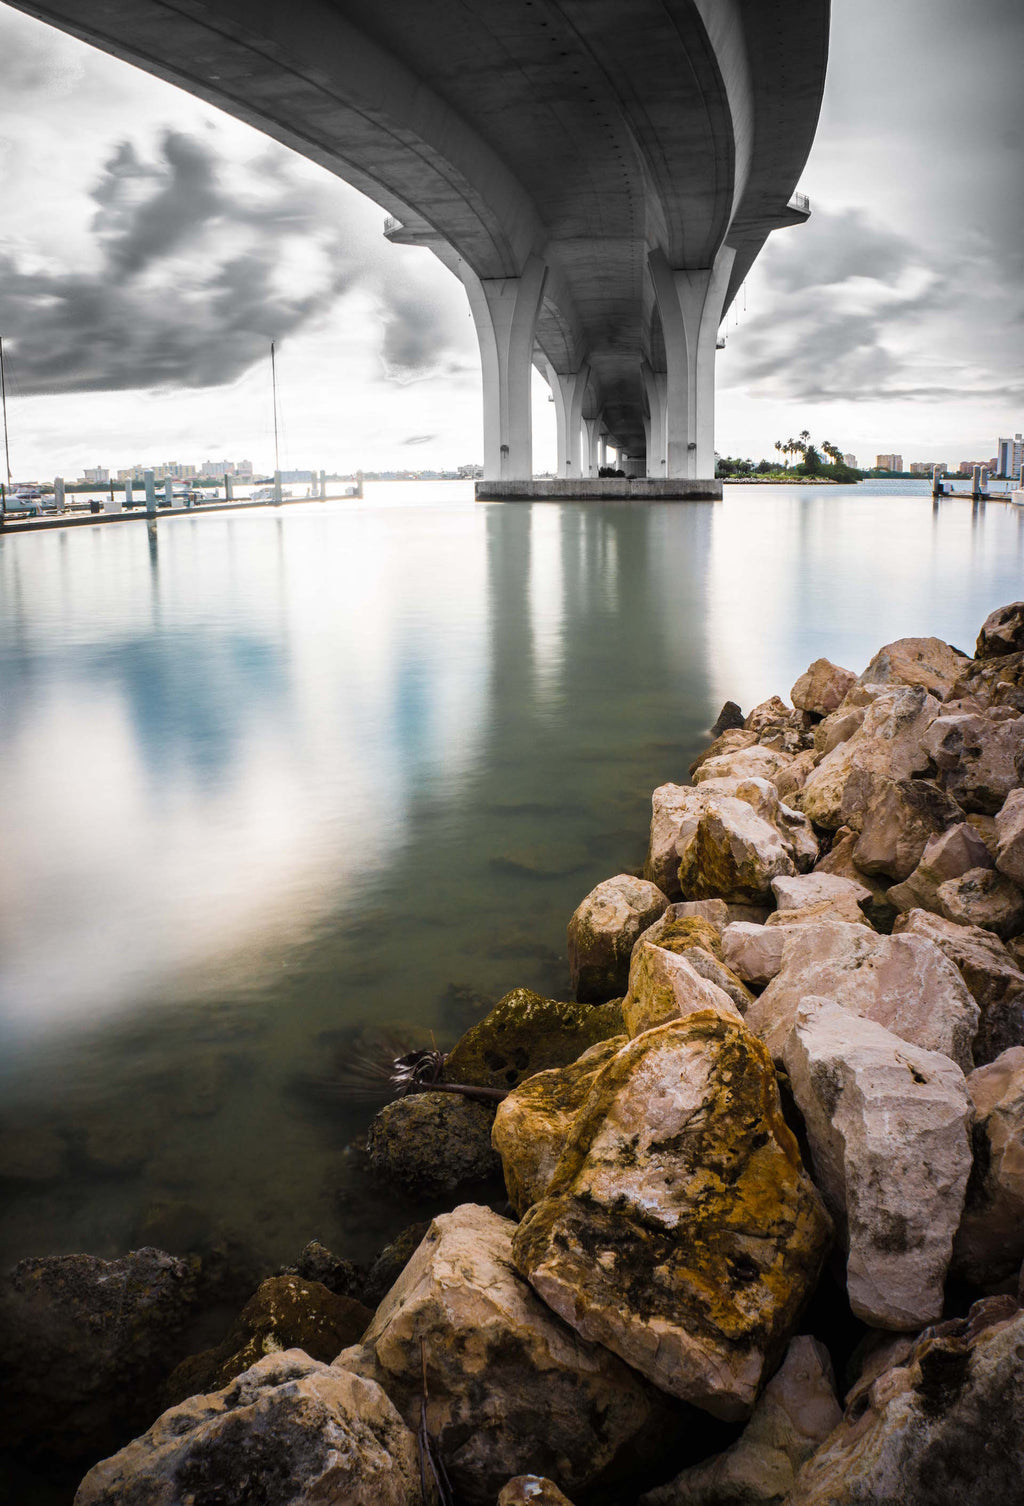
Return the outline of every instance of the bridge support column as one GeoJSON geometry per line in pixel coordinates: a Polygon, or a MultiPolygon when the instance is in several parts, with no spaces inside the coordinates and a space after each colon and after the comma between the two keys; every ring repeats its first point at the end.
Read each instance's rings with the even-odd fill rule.
{"type": "Polygon", "coordinates": [[[642,379],[649,413],[645,418],[645,432],[647,436],[647,476],[653,478],[663,478],[667,475],[666,456],[666,400],[667,374],[663,372],[654,372],[645,360],[642,367],[642,379]]]}
{"type": "Polygon", "coordinates": [[[576,372],[565,374],[557,372],[546,357],[541,357],[540,367],[550,388],[554,402],[556,417],[557,473],[560,477],[579,478],[582,473],[580,461],[580,445],[583,401],[589,376],[589,366],[583,366],[576,372]]]}
{"type": "Polygon", "coordinates": [[[735,254],[733,248],[722,246],[711,268],[673,270],[660,250],[650,254],[649,266],[661,316],[667,360],[666,402],[666,475],[671,478],[713,478],[715,467],[714,432],[715,364],[717,336],[735,254]]]}
{"type": "Polygon", "coordinates": [[[531,386],[535,331],[548,270],[541,258],[531,255],[520,277],[481,280],[462,262],[458,270],[467,291],[480,348],[483,386],[484,424],[484,478],[528,480],[532,477],[532,435],[531,386]]]}
{"type": "Polygon", "coordinates": [[[600,418],[582,418],[584,457],[584,473],[588,476],[596,478],[598,473],[599,464],[600,418]]]}

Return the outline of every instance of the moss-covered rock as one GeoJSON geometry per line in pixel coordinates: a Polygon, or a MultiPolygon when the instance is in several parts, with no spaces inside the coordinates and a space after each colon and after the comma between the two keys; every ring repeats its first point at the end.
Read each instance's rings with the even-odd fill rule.
{"type": "Polygon", "coordinates": [[[512,990],[486,1016],[460,1039],[446,1060],[445,1081],[509,1090],[534,1073],[569,1064],[590,1046],[624,1030],[620,999],[598,1006],[543,998],[526,988],[512,990]]]}
{"type": "Polygon", "coordinates": [[[622,995],[626,987],[631,950],[637,939],[667,908],[668,900],[655,884],[628,874],[620,874],[597,885],[577,907],[567,927],[567,941],[571,980],[576,998],[582,1001],[599,1002],[622,995]]]}
{"type": "Polygon", "coordinates": [[[598,1074],[629,1038],[622,1034],[593,1046],[571,1065],[535,1074],[511,1092],[499,1106],[492,1133],[492,1144],[501,1157],[509,1199],[519,1218],[544,1195],[557,1166],[572,1125],[598,1074]]]}
{"type": "Polygon", "coordinates": [[[665,1390],[726,1419],[746,1416],[792,1333],[802,1306],[815,1286],[831,1235],[830,1219],[802,1166],[796,1141],[782,1118],[774,1069],[766,1049],[740,1024],[707,1011],[649,1031],[618,1052],[604,1068],[580,1111],[546,1197],[529,1210],[512,1242],[516,1265],[546,1302],[586,1338],[602,1342],[665,1390]]]}
{"type": "Polygon", "coordinates": [[[721,930],[704,916],[679,914],[681,906],[676,905],[669,908],[664,915],[645,931],[641,939],[653,943],[666,950],[684,954],[694,947],[700,947],[722,961],[721,930]]]}
{"type": "Polygon", "coordinates": [[[312,1359],[330,1363],[342,1349],[357,1341],[369,1324],[373,1314],[358,1301],[335,1295],[319,1282],[307,1281],[296,1275],[281,1275],[264,1281],[219,1346],[186,1358],[166,1380],[164,1405],[174,1406],[191,1396],[219,1390],[266,1355],[289,1349],[300,1349],[312,1359]]]}
{"type": "Polygon", "coordinates": [[[367,1133],[367,1151],[371,1168],[378,1174],[418,1195],[448,1192],[467,1182],[478,1182],[498,1174],[501,1165],[490,1141],[495,1106],[448,1093],[423,1091],[388,1103],[374,1118],[367,1133]]]}

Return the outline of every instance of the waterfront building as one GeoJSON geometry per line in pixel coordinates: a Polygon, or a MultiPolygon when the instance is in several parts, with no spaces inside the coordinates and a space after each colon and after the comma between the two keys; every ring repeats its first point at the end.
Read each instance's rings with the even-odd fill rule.
{"type": "Polygon", "coordinates": [[[997,443],[997,454],[993,473],[1001,477],[1014,478],[1018,477],[1024,460],[1024,439],[1019,431],[1011,438],[998,438],[997,443]]]}
{"type": "Polygon", "coordinates": [[[937,466],[944,474],[948,468],[946,462],[930,461],[926,462],[917,462],[911,463],[909,469],[911,475],[927,476],[931,476],[937,466]]]}
{"type": "Polygon", "coordinates": [[[83,468],[82,479],[95,485],[106,484],[110,481],[110,474],[109,469],[101,467],[96,467],[92,468],[83,468]]]}
{"type": "Polygon", "coordinates": [[[858,469],[857,457],[852,454],[848,453],[843,455],[843,463],[850,468],[854,469],[858,469]]]}
{"type": "Polygon", "coordinates": [[[892,453],[890,454],[880,454],[876,456],[875,469],[887,470],[893,472],[903,472],[903,458],[900,454],[892,453]]]}

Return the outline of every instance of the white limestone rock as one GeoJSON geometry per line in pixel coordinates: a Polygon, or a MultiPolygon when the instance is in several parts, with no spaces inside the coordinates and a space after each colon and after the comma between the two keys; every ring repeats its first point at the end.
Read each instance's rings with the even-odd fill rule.
{"type": "Polygon", "coordinates": [[[738,922],[729,925],[723,933],[722,944],[725,963],[740,979],[756,988],[763,987],[775,977],[782,965],[782,957],[787,933],[783,927],[771,928],[763,925],[738,922]]]}
{"type": "Polygon", "coordinates": [[[852,672],[834,664],[826,658],[819,658],[813,662],[792,687],[791,696],[794,707],[824,717],[837,709],[848,692],[857,681],[857,676],[852,672]]]}
{"type": "Polygon", "coordinates": [[[747,1026],[765,1041],[776,1060],[780,1059],[802,999],[813,994],[827,997],[848,1012],[873,1020],[908,1042],[948,1056],[964,1070],[972,1070],[971,1047],[981,1014],[959,972],[933,943],[917,935],[883,936],[865,928],[824,920],[812,925],[787,929],[781,971],[745,1014],[747,1026]]]}
{"type": "Polygon", "coordinates": [[[725,753],[702,762],[693,775],[695,785],[699,785],[710,779],[730,778],[741,779],[758,778],[771,779],[791,763],[793,754],[755,744],[748,747],[725,753]]]}
{"type": "Polygon", "coordinates": [[[597,885],[578,906],[569,922],[567,936],[570,973],[575,999],[586,1002],[601,1002],[622,995],[626,985],[632,948],[638,938],[668,907],[668,899],[654,884],[627,874],[620,874],[597,885]]]}
{"type": "Polygon", "coordinates": [[[887,644],[876,654],[859,679],[860,684],[902,684],[910,686],[922,686],[942,700],[971,662],[968,657],[938,638],[909,637],[887,644]]]}
{"type": "Polygon", "coordinates": [[[411,1428],[419,1426],[424,1388],[427,1394],[426,1422],[461,1500],[472,1506],[491,1506],[505,1481],[526,1470],[556,1475],[568,1491],[583,1491],[631,1447],[655,1447],[656,1429],[668,1423],[667,1403],[633,1371],[602,1346],[587,1342],[552,1312],[514,1269],[511,1244],[517,1225],[482,1207],[465,1204],[433,1220],[426,1236],[378,1310],[360,1345],[342,1352],[334,1366],[368,1376],[384,1387],[411,1428]]]}
{"type": "Polygon", "coordinates": [[[940,912],[949,920],[964,925],[974,925],[990,930],[1005,940],[1024,932],[1024,894],[1013,882],[997,871],[987,867],[970,869],[959,877],[945,881],[936,891],[940,912]]]}
{"type": "Polygon", "coordinates": [[[700,787],[666,784],[655,789],[652,796],[652,817],[648,850],[644,872],[644,878],[653,883],[671,900],[682,899],[678,874],[679,857],[677,848],[680,841],[686,839],[709,804],[723,794],[732,794],[737,781],[716,781],[700,787]]]}
{"type": "Polygon", "coordinates": [[[936,912],[939,908],[938,887],[947,880],[959,877],[973,868],[993,866],[985,841],[967,821],[954,824],[929,839],[913,872],[901,883],[888,888],[888,899],[902,913],[918,908],[936,912]]]}
{"type": "Polygon", "coordinates": [[[854,1014],[825,998],[807,998],[799,1005],[782,1053],[795,1101],[801,1110],[811,1150],[815,1182],[825,1199],[847,1251],[847,1290],[853,1313],[872,1326],[900,1331],[916,1330],[941,1316],[945,1281],[971,1167],[971,1108],[963,1073],[947,1056],[913,1046],[875,1022],[854,1014]]]}
{"type": "Polygon", "coordinates": [[[1008,795],[1002,807],[995,817],[995,828],[997,844],[996,853],[996,867],[1007,877],[1024,890],[1024,788],[1014,788],[1008,795]]]}
{"type": "Polygon", "coordinates": [[[893,933],[918,935],[934,942],[959,971],[980,1009],[981,1018],[972,1049],[975,1066],[983,1066],[1013,1046],[1024,1046],[1024,973],[1021,962],[995,934],[980,927],[959,924],[921,909],[915,909],[897,918],[893,933]]]}
{"type": "Polygon", "coordinates": [[[772,888],[779,913],[798,909],[841,898],[851,898],[856,905],[871,899],[871,892],[866,886],[849,878],[822,872],[813,872],[793,877],[780,877],[772,881],[772,888]]]}
{"type": "Polygon", "coordinates": [[[801,1466],[825,1440],[843,1416],[836,1399],[831,1362],[823,1344],[805,1334],[791,1341],[782,1365],[767,1386],[740,1438],[724,1451],[683,1472],[672,1481],[642,1496],[640,1506],[766,1506],[783,1506],[801,1466]]]}
{"type": "Polygon", "coordinates": [[[975,1112],[975,1167],[954,1249],[954,1265],[960,1274],[977,1287],[995,1284],[1014,1274],[1024,1260],[1024,1047],[1017,1046],[967,1076],[967,1086],[975,1112]]]}
{"type": "Polygon", "coordinates": [[[924,746],[940,772],[947,792],[967,811],[996,815],[1014,787],[1024,784],[1024,716],[998,722],[984,715],[942,716],[931,724],[924,739],[924,746]]]}
{"type": "Polygon", "coordinates": [[[709,805],[685,837],[681,834],[678,842],[680,890],[690,899],[717,897],[740,902],[763,902],[769,895],[773,877],[797,872],[792,845],[772,823],[757,813],[745,800],[721,796],[709,805]]]}
{"type": "Polygon", "coordinates": [[[727,1019],[741,1021],[742,1015],[729,995],[721,988],[701,975],[686,956],[641,940],[634,949],[630,970],[628,991],[623,1001],[623,1016],[629,1035],[635,1036],[664,1023],[682,1018],[689,1014],[710,1009],[727,1019]]]}
{"type": "Polygon", "coordinates": [[[833,920],[872,929],[871,924],[853,894],[847,892],[793,909],[776,911],[768,916],[765,922],[766,927],[774,929],[811,924],[821,920],[833,920]]]}
{"type": "Polygon", "coordinates": [[[927,769],[929,755],[922,746],[925,733],[940,711],[939,702],[922,687],[895,686],[880,691],[867,708],[862,724],[849,739],[835,747],[822,761],[808,778],[795,800],[801,810],[816,824],[835,831],[843,823],[842,808],[845,786],[855,770],[896,780],[908,778],[927,769]]]}
{"type": "Polygon", "coordinates": [[[192,1397],[161,1415],[146,1433],[89,1470],[75,1497],[75,1506],[178,1506],[188,1502],[237,1502],[269,1499],[264,1492],[271,1480],[275,1506],[313,1506],[330,1501],[344,1501],[347,1506],[424,1506],[416,1438],[379,1385],[339,1367],[316,1362],[298,1348],[270,1353],[218,1392],[192,1397]]]}

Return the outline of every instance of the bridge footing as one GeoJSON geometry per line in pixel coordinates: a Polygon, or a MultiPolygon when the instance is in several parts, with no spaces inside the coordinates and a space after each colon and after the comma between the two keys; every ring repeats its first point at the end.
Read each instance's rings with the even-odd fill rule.
{"type": "Polygon", "coordinates": [[[537,478],[529,480],[483,480],[475,482],[475,497],[477,501],[524,502],[554,501],[594,502],[617,501],[645,502],[682,501],[711,501],[722,500],[722,481],[711,479],[686,479],[606,477],[581,479],[565,478],[537,478]]]}

